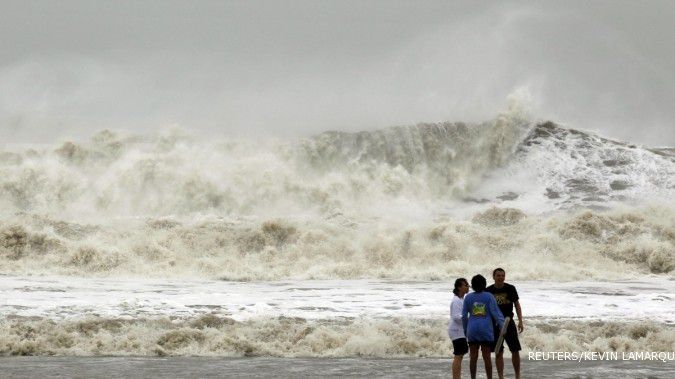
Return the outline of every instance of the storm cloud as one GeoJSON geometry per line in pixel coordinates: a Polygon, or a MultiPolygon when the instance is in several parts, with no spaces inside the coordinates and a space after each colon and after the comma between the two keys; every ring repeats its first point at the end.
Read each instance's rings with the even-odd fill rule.
{"type": "Polygon", "coordinates": [[[89,135],[104,128],[150,132],[175,124],[206,137],[245,134],[297,136],[333,129],[356,131],[420,122],[488,120],[506,108],[507,96],[515,91],[530,94],[533,117],[554,120],[570,127],[594,131],[608,137],[651,145],[675,145],[675,56],[673,27],[675,3],[668,1],[521,2],[447,1],[199,1],[2,1],[0,7],[0,137],[6,141],[49,141],[67,136],[89,135]]]}

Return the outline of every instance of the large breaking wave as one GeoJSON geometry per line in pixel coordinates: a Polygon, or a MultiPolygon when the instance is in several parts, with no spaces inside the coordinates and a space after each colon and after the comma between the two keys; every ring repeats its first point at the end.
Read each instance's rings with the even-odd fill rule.
{"type": "Polygon", "coordinates": [[[151,140],[120,136],[108,131],[99,132],[87,143],[66,142],[56,147],[2,153],[1,201],[5,212],[23,211],[81,218],[87,215],[120,217],[182,215],[209,213],[234,216],[267,215],[274,210],[286,214],[309,210],[325,213],[340,211],[359,212],[364,203],[384,204],[397,197],[406,197],[414,203],[468,193],[484,172],[505,162],[518,146],[517,142],[528,127],[524,120],[503,116],[495,122],[473,125],[459,123],[427,124],[351,134],[339,132],[327,132],[298,143],[264,143],[256,141],[222,141],[218,143],[197,142],[176,132],[151,140]]]}
{"type": "Polygon", "coordinates": [[[6,147],[0,154],[0,268],[3,272],[84,275],[128,275],[191,276],[237,280],[296,278],[354,278],[369,277],[438,280],[499,265],[520,266],[511,278],[544,279],[616,278],[647,273],[671,273],[674,267],[675,213],[668,201],[675,193],[675,154],[671,148],[651,149],[610,140],[547,122],[534,124],[513,111],[483,124],[446,123],[424,124],[359,133],[327,132],[295,143],[234,140],[204,143],[173,131],[157,138],[126,136],[103,130],[87,142],[69,141],[56,146],[6,147]]]}

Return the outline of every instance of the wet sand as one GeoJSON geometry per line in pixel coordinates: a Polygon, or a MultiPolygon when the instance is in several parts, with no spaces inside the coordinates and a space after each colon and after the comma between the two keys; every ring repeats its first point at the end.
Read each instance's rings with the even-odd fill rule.
{"type": "MultiPolygon", "coordinates": [[[[216,358],[182,357],[160,358],[125,357],[0,357],[0,370],[3,378],[139,378],[258,378],[263,377],[286,378],[334,377],[379,378],[409,378],[413,377],[442,378],[450,376],[450,359],[360,359],[356,358],[334,359],[270,358],[216,358]]],[[[610,378],[672,378],[675,373],[675,361],[584,361],[580,362],[560,361],[533,361],[523,360],[522,378],[568,378],[573,379],[610,378]]],[[[469,378],[468,361],[465,357],[462,376],[469,378]]],[[[479,362],[478,378],[485,378],[483,367],[479,362]]],[[[514,378],[511,367],[507,365],[506,378],[514,378]]]]}

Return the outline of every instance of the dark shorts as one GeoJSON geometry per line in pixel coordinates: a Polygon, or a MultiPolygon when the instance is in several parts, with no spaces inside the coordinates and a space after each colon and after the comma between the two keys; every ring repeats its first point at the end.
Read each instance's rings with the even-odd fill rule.
{"type": "MultiPolygon", "coordinates": [[[[499,351],[503,353],[504,345],[508,345],[510,352],[516,352],[521,350],[521,346],[519,341],[518,334],[515,322],[512,318],[507,327],[504,340],[504,344],[499,351]]],[[[499,334],[499,329],[495,326],[495,338],[492,345],[492,350],[494,353],[499,334]]]]}
{"type": "Polygon", "coordinates": [[[453,353],[455,356],[459,355],[463,355],[467,353],[468,351],[468,347],[466,338],[460,338],[458,339],[452,340],[453,348],[453,353]]]}

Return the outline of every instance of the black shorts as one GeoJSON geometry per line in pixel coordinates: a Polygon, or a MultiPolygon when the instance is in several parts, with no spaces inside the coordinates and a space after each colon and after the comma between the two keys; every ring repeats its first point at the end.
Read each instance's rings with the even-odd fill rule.
{"type": "MultiPolygon", "coordinates": [[[[522,349],[519,341],[517,329],[515,323],[514,319],[511,319],[507,327],[504,339],[504,344],[508,345],[510,352],[516,352],[522,349]]],[[[494,327],[495,335],[493,344],[491,349],[494,353],[500,330],[496,326],[494,327]]],[[[499,352],[503,352],[504,346],[503,344],[499,352]]]]}
{"type": "Polygon", "coordinates": [[[453,353],[455,356],[459,355],[463,355],[467,353],[468,351],[468,347],[466,338],[460,338],[458,339],[452,340],[453,348],[453,353]]]}

